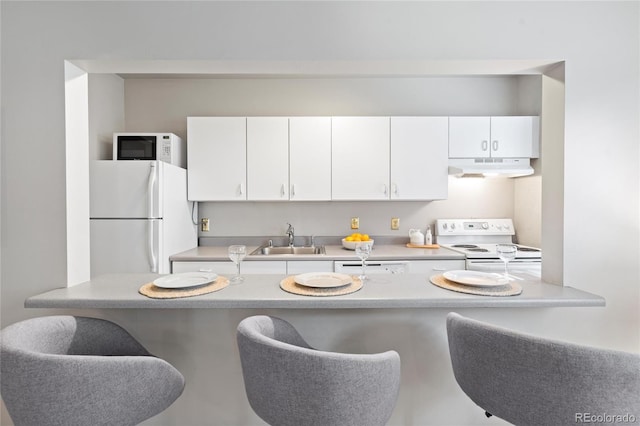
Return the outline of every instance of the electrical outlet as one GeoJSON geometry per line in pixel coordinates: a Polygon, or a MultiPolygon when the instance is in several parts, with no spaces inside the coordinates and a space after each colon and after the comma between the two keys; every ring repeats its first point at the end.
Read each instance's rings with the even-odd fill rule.
{"type": "Polygon", "coordinates": [[[359,217],[352,217],[351,220],[351,229],[359,229],[359,217]]]}
{"type": "Polygon", "coordinates": [[[391,221],[391,229],[394,230],[399,230],[400,226],[400,219],[398,218],[392,218],[391,221]]]}
{"type": "Polygon", "coordinates": [[[209,218],[202,218],[201,221],[201,231],[204,232],[209,232],[210,228],[209,226],[210,222],[209,223],[209,218]]]}

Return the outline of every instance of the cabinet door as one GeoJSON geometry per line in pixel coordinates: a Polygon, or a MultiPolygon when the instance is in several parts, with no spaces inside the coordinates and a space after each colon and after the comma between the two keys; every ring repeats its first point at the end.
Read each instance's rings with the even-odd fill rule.
{"type": "Polygon", "coordinates": [[[278,274],[285,275],[287,270],[287,261],[246,261],[241,263],[241,274],[278,274]]]}
{"type": "Polygon", "coordinates": [[[333,117],[332,122],[332,200],[374,200],[389,199],[389,172],[390,168],[389,159],[389,117],[333,117]]]}
{"type": "Polygon", "coordinates": [[[290,275],[306,273],[313,272],[333,272],[333,261],[316,261],[312,260],[310,261],[287,261],[287,274],[290,275]]]}
{"type": "Polygon", "coordinates": [[[449,158],[479,158],[490,157],[490,136],[491,126],[489,117],[449,117],[449,158]]]}
{"type": "MultiPolygon", "coordinates": [[[[193,272],[212,272],[228,276],[236,274],[237,268],[233,262],[229,261],[193,261],[189,262],[175,261],[172,264],[172,273],[193,272]]],[[[260,261],[248,262],[245,260],[241,265],[241,274],[286,274],[286,261],[260,261]]]]}
{"type": "Polygon", "coordinates": [[[448,192],[448,117],[392,117],[390,121],[391,147],[391,199],[404,200],[423,200],[446,199],[448,192]]]}
{"type": "Polygon", "coordinates": [[[291,117],[289,121],[289,165],[290,187],[290,199],[300,201],[331,200],[331,117],[291,117]]]}
{"type": "Polygon", "coordinates": [[[232,275],[236,273],[237,269],[235,264],[230,261],[174,261],[172,264],[172,273],[195,272],[211,272],[223,275],[232,275]]]}
{"type": "Polygon", "coordinates": [[[289,181],[288,136],[288,119],[284,117],[248,117],[247,122],[247,199],[252,200],[289,200],[289,181]]]}
{"type": "Polygon", "coordinates": [[[491,117],[491,152],[492,157],[503,158],[529,158],[539,156],[534,151],[534,138],[537,134],[537,129],[533,128],[535,123],[537,126],[537,117],[525,116],[508,116],[504,117],[491,117]]]}
{"type": "Polygon", "coordinates": [[[410,272],[417,274],[424,274],[428,277],[436,274],[440,274],[449,270],[465,270],[465,260],[415,260],[410,262],[410,272]]]}
{"type": "Polygon", "coordinates": [[[189,200],[198,201],[227,200],[246,200],[246,117],[187,117],[187,124],[188,196],[189,200]]]}

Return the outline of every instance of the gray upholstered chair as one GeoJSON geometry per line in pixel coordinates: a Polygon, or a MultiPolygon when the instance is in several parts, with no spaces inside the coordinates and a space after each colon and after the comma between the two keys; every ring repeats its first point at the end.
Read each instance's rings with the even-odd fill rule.
{"type": "Polygon", "coordinates": [[[1,394],[11,418],[17,426],[22,425],[135,425],[163,411],[180,396],[184,388],[184,377],[167,362],[153,356],[127,332],[114,323],[101,319],[67,316],[50,316],[25,320],[6,327],[0,334],[0,356],[1,394]]]}
{"type": "MultiPolygon", "coordinates": [[[[447,329],[451,359],[455,377],[462,390],[479,406],[486,411],[487,416],[494,415],[516,425],[573,425],[581,423],[593,423],[594,416],[633,416],[640,420],[640,355],[615,351],[593,348],[525,335],[450,313],[447,318],[447,329]]],[[[605,421],[599,423],[618,424],[624,421],[605,421]]]]}
{"type": "Polygon", "coordinates": [[[370,426],[387,424],[395,405],[399,389],[400,377],[400,357],[394,350],[376,354],[349,354],[319,351],[311,348],[292,326],[282,319],[265,316],[254,316],[244,319],[238,326],[237,337],[246,392],[250,405],[258,416],[271,425],[286,426],[297,426],[312,425],[325,426],[338,425],[342,426],[355,425],[370,426]]]}

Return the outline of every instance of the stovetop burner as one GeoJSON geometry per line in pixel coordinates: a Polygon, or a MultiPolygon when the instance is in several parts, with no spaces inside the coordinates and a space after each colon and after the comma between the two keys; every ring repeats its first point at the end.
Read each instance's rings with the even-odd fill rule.
{"type": "Polygon", "coordinates": [[[478,246],[477,245],[469,244],[457,244],[452,246],[452,247],[459,248],[471,249],[478,248],[478,246]]]}
{"type": "Polygon", "coordinates": [[[476,247],[472,247],[474,248],[469,248],[468,251],[473,252],[489,252],[489,250],[484,248],[476,247]]]}

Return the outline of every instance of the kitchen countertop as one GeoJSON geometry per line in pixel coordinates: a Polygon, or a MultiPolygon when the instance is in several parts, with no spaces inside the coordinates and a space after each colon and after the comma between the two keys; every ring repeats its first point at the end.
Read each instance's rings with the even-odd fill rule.
{"type": "Polygon", "coordinates": [[[605,306],[605,298],[567,286],[559,286],[536,281],[520,281],[524,291],[520,295],[503,297],[477,296],[459,293],[440,288],[430,283],[427,276],[422,274],[372,275],[361,290],[348,295],[325,297],[301,296],[288,293],[280,289],[279,284],[285,275],[246,275],[243,283],[229,286],[219,291],[199,296],[173,299],[152,299],[138,293],[138,289],[144,284],[152,281],[162,275],[148,274],[114,274],[101,276],[73,287],[60,288],[30,297],[25,302],[25,308],[75,308],[79,309],[100,308],[118,309],[123,308],[187,309],[194,308],[276,308],[309,309],[376,308],[494,308],[593,307],[605,306]]]}
{"type": "MultiPolygon", "coordinates": [[[[463,254],[444,248],[433,249],[409,248],[404,245],[396,244],[379,245],[375,244],[368,260],[434,260],[453,259],[462,260],[466,258],[463,254]]],[[[353,260],[358,259],[354,251],[345,249],[340,245],[324,245],[326,254],[320,255],[247,255],[244,261],[305,260],[353,260]]],[[[201,246],[170,256],[170,261],[230,261],[227,252],[227,246],[201,246]]],[[[247,252],[251,253],[260,246],[254,245],[247,245],[247,252]]]]}

